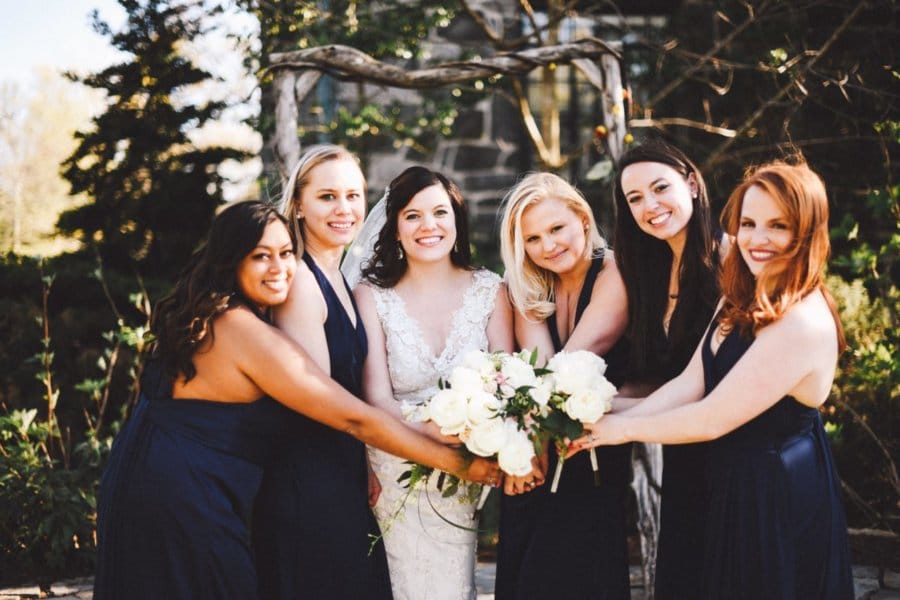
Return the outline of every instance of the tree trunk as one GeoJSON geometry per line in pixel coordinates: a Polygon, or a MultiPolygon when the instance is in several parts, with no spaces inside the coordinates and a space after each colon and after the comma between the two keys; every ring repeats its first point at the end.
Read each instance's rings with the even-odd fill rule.
{"type": "Polygon", "coordinates": [[[660,496],[659,492],[662,474],[662,447],[658,444],[634,443],[632,461],[634,474],[632,484],[637,499],[638,517],[638,527],[641,544],[643,580],[646,600],[654,600],[655,569],[660,513],[660,496]]]}

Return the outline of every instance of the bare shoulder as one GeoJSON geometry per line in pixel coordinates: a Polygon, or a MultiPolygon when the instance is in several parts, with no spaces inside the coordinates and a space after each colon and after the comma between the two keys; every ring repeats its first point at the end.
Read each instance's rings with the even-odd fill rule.
{"type": "Polygon", "coordinates": [[[228,310],[215,318],[215,345],[239,348],[248,348],[258,344],[267,344],[272,337],[277,335],[275,328],[261,319],[249,309],[243,306],[239,306],[228,310]]]}
{"type": "Polygon", "coordinates": [[[593,291],[604,290],[608,293],[615,293],[616,297],[625,295],[625,285],[618,266],[612,251],[607,250],[603,259],[603,267],[598,274],[593,286],[593,291]]]}
{"type": "Polygon", "coordinates": [[[367,282],[360,281],[353,290],[354,297],[358,305],[363,306],[370,306],[374,304],[374,291],[371,284],[367,282]]]}
{"type": "Polygon", "coordinates": [[[790,343],[795,347],[802,347],[811,351],[830,349],[837,344],[837,334],[835,321],[828,305],[821,291],[815,291],[793,306],[776,322],[762,329],[760,336],[778,338],[779,342],[790,343]]]}
{"type": "Polygon", "coordinates": [[[303,260],[297,262],[297,267],[288,297],[284,303],[274,308],[275,321],[281,324],[299,319],[304,320],[315,314],[323,323],[327,315],[327,305],[314,275],[303,260]]]}

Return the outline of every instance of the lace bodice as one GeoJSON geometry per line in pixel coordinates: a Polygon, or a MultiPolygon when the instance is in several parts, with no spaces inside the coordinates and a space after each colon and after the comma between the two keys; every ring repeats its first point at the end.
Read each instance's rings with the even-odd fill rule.
{"type": "Polygon", "coordinates": [[[486,350],[488,346],[486,328],[493,309],[500,282],[500,277],[490,271],[480,270],[473,273],[472,281],[459,308],[450,315],[452,321],[450,333],[440,354],[436,356],[428,345],[417,322],[408,315],[403,300],[396,291],[390,288],[374,288],[374,296],[377,313],[386,337],[388,364],[395,399],[404,404],[421,404],[436,393],[439,378],[448,376],[453,367],[470,350],[486,350]]]}
{"type": "MultiPolygon", "coordinates": [[[[473,517],[480,486],[461,484],[456,494],[445,498],[436,486],[439,475],[436,471],[426,483],[410,493],[396,481],[411,466],[404,460],[375,449],[370,449],[371,463],[384,489],[374,509],[383,531],[393,591],[395,600],[470,600],[475,598],[474,575],[477,521],[473,517]]],[[[395,400],[401,404],[401,412],[411,420],[416,420],[415,407],[426,401],[438,391],[438,379],[448,377],[453,367],[471,350],[488,350],[487,326],[493,310],[501,279],[492,272],[480,270],[474,272],[460,307],[450,315],[451,327],[445,346],[437,356],[430,348],[418,323],[408,315],[402,298],[393,289],[373,287],[375,308],[385,335],[388,365],[395,400]]]]}

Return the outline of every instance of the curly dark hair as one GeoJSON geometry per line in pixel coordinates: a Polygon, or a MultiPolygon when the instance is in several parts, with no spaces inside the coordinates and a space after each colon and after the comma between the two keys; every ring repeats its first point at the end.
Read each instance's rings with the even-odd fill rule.
{"type": "Polygon", "coordinates": [[[399,214],[421,190],[434,185],[441,185],[448,193],[454,213],[457,240],[450,254],[451,261],[455,266],[467,269],[473,269],[468,234],[468,212],[459,188],[443,175],[421,166],[414,166],[406,169],[390,183],[386,204],[386,221],[379,234],[374,247],[373,254],[364,266],[362,272],[363,278],[380,287],[386,288],[393,287],[402,278],[408,267],[407,258],[398,256],[397,248],[398,224],[399,214]]]}
{"type": "Polygon", "coordinates": [[[720,235],[715,230],[706,185],[698,167],[680,150],[660,139],[652,139],[627,151],[619,160],[614,190],[615,204],[615,257],[625,284],[628,298],[628,327],[626,333],[631,342],[630,377],[636,380],[664,380],[676,376],[686,365],[704,332],[719,297],[718,277],[720,269],[720,235]],[[633,217],[621,186],[621,175],[626,166],[640,162],[652,162],[668,165],[686,178],[693,173],[697,184],[697,194],[693,201],[693,213],[687,225],[687,232],[678,279],[679,297],[668,328],[668,350],[657,349],[658,341],[663,338],[663,323],[668,301],[668,288],[673,255],[668,243],[642,231],[633,217]]]}
{"type": "Polygon", "coordinates": [[[244,304],[255,310],[238,288],[236,276],[238,265],[256,247],[268,225],[274,221],[282,222],[288,231],[295,251],[297,242],[288,222],[273,206],[257,201],[247,201],[231,205],[217,215],[213,221],[205,244],[194,253],[180,275],[171,292],[157,303],[152,313],[151,330],[155,337],[151,356],[160,361],[167,375],[174,377],[181,375],[188,381],[196,375],[193,356],[202,341],[214,338],[213,323],[216,316],[238,304],[244,304]]]}

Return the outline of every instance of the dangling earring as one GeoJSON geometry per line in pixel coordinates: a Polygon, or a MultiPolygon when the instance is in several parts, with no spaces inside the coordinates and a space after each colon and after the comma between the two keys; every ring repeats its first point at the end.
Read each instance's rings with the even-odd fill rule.
{"type": "Polygon", "coordinates": [[[453,250],[458,254],[459,252],[459,244],[457,239],[454,244],[453,250]]]}
{"type": "Polygon", "coordinates": [[[398,239],[397,246],[397,258],[402,261],[403,260],[405,255],[402,246],[398,239]]]}

